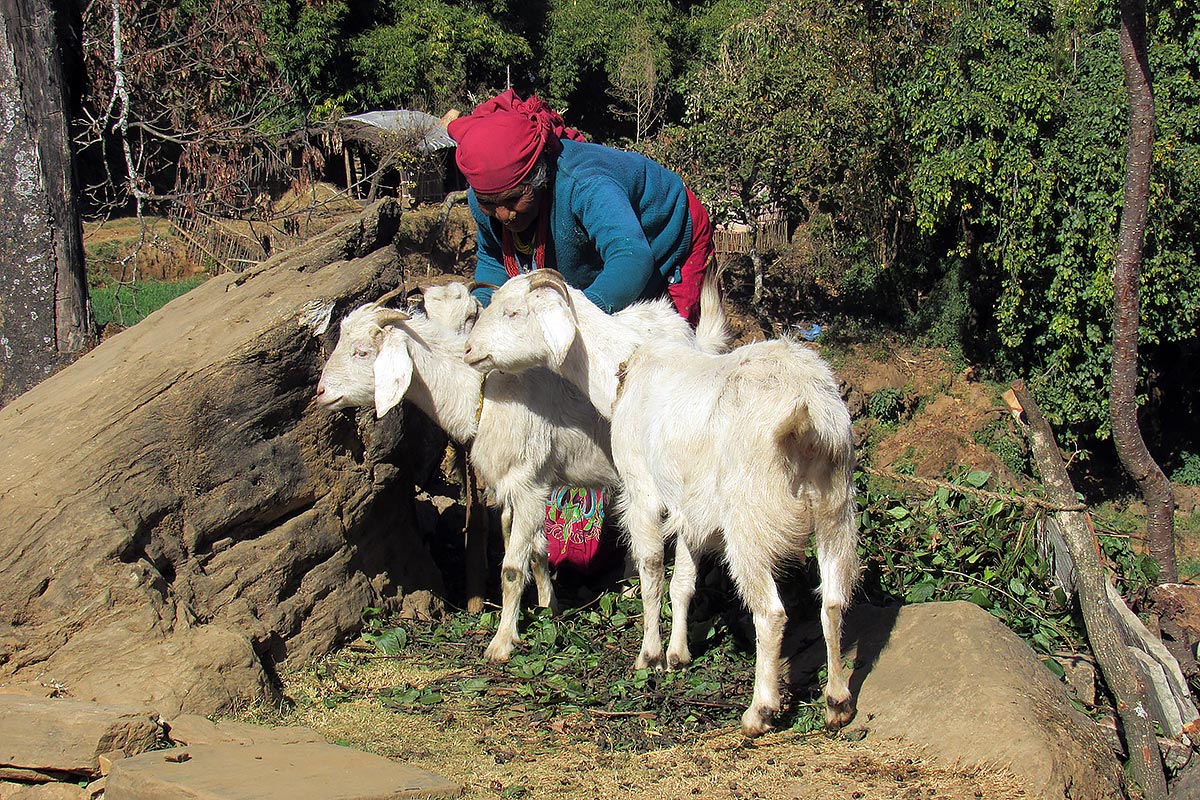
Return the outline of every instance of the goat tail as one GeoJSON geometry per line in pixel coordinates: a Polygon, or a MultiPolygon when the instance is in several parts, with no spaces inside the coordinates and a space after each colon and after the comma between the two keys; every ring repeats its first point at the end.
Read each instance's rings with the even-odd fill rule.
{"type": "Polygon", "coordinates": [[[714,258],[705,272],[705,276],[701,289],[699,304],[699,317],[696,330],[696,339],[698,348],[705,352],[716,354],[727,352],[730,348],[732,336],[728,326],[728,319],[723,306],[720,281],[725,268],[720,261],[714,258]]]}
{"type": "Polygon", "coordinates": [[[853,468],[853,440],[849,414],[841,402],[833,402],[819,393],[815,397],[800,393],[791,403],[776,426],[776,440],[781,452],[793,463],[804,464],[817,460],[828,465],[833,474],[849,475],[853,468]]]}

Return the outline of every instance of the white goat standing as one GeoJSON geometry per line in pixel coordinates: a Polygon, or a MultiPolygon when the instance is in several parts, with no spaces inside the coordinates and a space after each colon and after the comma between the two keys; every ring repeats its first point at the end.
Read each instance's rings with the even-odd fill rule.
{"type": "Polygon", "coordinates": [[[450,300],[435,293],[425,297],[429,316],[384,307],[389,296],[350,312],[342,321],[339,342],[328,358],[317,388],[317,401],[328,410],[374,406],[379,418],[406,398],[419,407],[455,441],[469,443],[472,462],[502,511],[505,552],[502,568],[502,609],[498,628],[484,655],[491,661],[506,661],[519,640],[517,625],[520,599],[529,578],[531,561],[540,605],[549,607],[554,601],[543,528],[546,501],[553,486],[564,485],[616,487],[617,479],[609,448],[609,425],[576,389],[548,370],[485,378],[463,361],[469,316],[479,304],[464,290],[447,289],[450,300]]]}
{"type": "Polygon", "coordinates": [[[828,365],[810,350],[786,339],[750,344],[723,355],[711,355],[671,341],[646,337],[617,314],[609,317],[550,270],[508,280],[495,294],[469,336],[466,359],[478,369],[512,371],[547,365],[586,393],[603,416],[612,419],[613,455],[624,486],[619,508],[639,570],[644,607],[644,639],[635,667],[664,665],[659,619],[666,537],[676,536],[675,573],[671,583],[672,631],[665,664],[672,667],[690,662],[686,618],[694,588],[697,556],[707,550],[721,553],[741,597],[753,614],[757,643],[754,699],[742,717],[742,733],[752,737],[766,732],[779,708],[779,655],[786,614],[773,576],[779,565],[799,557],[814,537],[821,576],[821,621],[827,648],[826,724],[835,730],[855,714],[840,642],[843,612],[849,603],[859,575],[850,416],[828,365]]]}

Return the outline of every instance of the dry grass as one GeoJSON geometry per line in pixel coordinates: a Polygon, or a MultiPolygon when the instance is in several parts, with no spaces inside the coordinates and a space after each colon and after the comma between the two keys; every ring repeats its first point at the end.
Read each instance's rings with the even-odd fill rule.
{"type": "Polygon", "coordinates": [[[784,731],[746,742],[735,728],[712,731],[680,746],[636,752],[611,749],[589,735],[596,729],[580,715],[545,719],[516,703],[501,714],[484,714],[454,707],[453,697],[430,713],[411,713],[385,707],[374,694],[397,685],[421,686],[455,671],[422,668],[403,657],[386,658],[347,648],[315,666],[284,674],[286,693],[296,704],[284,712],[256,708],[241,717],[250,722],[309,726],[330,740],[423,767],[463,784],[466,800],[501,798],[556,798],[560,800],[665,800],[669,798],[707,798],[711,800],[769,798],[882,800],[886,798],[940,798],[944,800],[1007,800],[1026,796],[1013,777],[1003,772],[953,768],[926,760],[908,744],[866,737],[860,741],[784,731]]]}

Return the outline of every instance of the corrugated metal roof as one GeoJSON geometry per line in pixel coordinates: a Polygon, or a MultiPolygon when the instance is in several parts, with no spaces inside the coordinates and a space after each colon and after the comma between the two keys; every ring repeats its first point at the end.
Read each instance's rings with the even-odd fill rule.
{"type": "Polygon", "coordinates": [[[427,152],[433,152],[441,149],[455,147],[456,143],[439,123],[439,119],[431,114],[413,110],[400,109],[373,111],[341,118],[340,122],[351,121],[374,126],[386,130],[402,133],[419,133],[422,137],[421,148],[427,152]]]}

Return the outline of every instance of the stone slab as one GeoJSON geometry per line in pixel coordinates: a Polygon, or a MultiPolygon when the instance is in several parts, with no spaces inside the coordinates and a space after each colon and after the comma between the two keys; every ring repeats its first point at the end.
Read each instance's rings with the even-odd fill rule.
{"type": "Polygon", "coordinates": [[[148,709],[134,706],[110,706],[68,699],[57,699],[0,693],[0,767],[49,773],[66,773],[95,777],[99,775],[98,755],[119,749],[127,753],[141,753],[157,745],[163,733],[156,714],[148,709]]]}
{"type": "Polygon", "coordinates": [[[166,723],[168,739],[177,745],[237,744],[244,745],[273,743],[278,744],[290,744],[306,742],[324,743],[325,739],[313,729],[301,726],[290,726],[272,727],[229,720],[213,721],[198,715],[184,714],[171,719],[166,723]]]}
{"type": "Polygon", "coordinates": [[[364,752],[325,743],[302,742],[290,744],[269,743],[248,745],[226,744],[197,745],[149,753],[115,762],[107,780],[105,800],[394,800],[455,797],[461,795],[461,787],[432,772],[364,752]]]}
{"type": "Polygon", "coordinates": [[[0,783],[0,800],[87,800],[92,796],[87,789],[71,784],[59,783],[28,785],[11,783],[0,783]]]}

